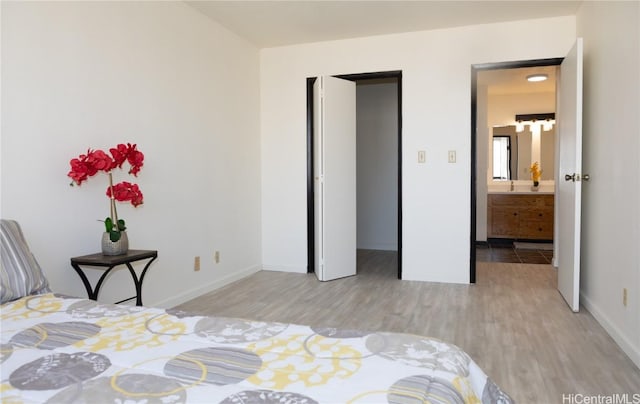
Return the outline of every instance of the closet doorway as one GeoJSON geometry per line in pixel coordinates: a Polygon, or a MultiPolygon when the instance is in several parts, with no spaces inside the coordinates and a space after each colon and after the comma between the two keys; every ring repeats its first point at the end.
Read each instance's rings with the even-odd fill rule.
{"type": "MultiPolygon", "coordinates": [[[[356,86],[356,152],[354,156],[356,167],[357,214],[352,218],[357,224],[357,249],[393,251],[397,253],[397,278],[402,279],[402,260],[401,179],[402,87],[402,71],[372,73],[339,75],[333,77],[354,82],[356,86]]],[[[314,84],[318,78],[307,78],[307,204],[308,272],[313,273],[316,265],[318,243],[317,204],[315,200],[314,182],[318,176],[314,167],[314,143],[314,126],[319,124],[314,119],[314,99],[317,104],[318,96],[314,97],[314,84]]]]}

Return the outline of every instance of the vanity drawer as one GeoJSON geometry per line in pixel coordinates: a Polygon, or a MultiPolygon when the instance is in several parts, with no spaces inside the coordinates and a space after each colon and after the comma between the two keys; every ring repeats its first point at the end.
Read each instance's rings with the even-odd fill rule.
{"type": "Polygon", "coordinates": [[[546,221],[531,221],[523,220],[519,226],[520,230],[520,234],[519,238],[526,239],[540,239],[549,240],[553,239],[553,221],[550,222],[546,221]]]}
{"type": "Polygon", "coordinates": [[[553,208],[534,208],[532,209],[524,209],[520,211],[521,220],[527,221],[540,222],[549,222],[553,224],[553,208]]]}
{"type": "Polygon", "coordinates": [[[500,207],[500,206],[517,207],[517,208],[531,206],[536,206],[541,202],[535,197],[531,197],[527,194],[528,195],[519,195],[497,194],[489,194],[489,199],[493,206],[500,207]]]}
{"type": "Polygon", "coordinates": [[[519,209],[508,207],[501,207],[501,208],[493,210],[491,217],[489,232],[493,235],[490,237],[501,238],[517,238],[520,219],[519,215],[520,215],[519,209]]]}

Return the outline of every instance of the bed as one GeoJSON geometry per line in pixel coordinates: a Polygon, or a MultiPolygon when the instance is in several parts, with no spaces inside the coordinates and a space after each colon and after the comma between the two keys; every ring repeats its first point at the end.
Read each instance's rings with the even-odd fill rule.
{"type": "Polygon", "coordinates": [[[9,403],[243,403],[367,403],[378,402],[401,403],[509,403],[513,401],[477,365],[464,351],[443,341],[416,335],[336,329],[242,319],[195,315],[170,309],[107,304],[50,293],[46,279],[24,243],[21,264],[29,261],[28,275],[15,275],[16,270],[6,267],[20,261],[11,250],[17,244],[8,240],[7,231],[19,231],[15,238],[23,237],[16,224],[9,227],[2,220],[2,297],[12,296],[1,305],[1,401],[9,403]],[[25,294],[7,292],[16,277],[33,281],[30,286],[22,289],[25,294]]]}

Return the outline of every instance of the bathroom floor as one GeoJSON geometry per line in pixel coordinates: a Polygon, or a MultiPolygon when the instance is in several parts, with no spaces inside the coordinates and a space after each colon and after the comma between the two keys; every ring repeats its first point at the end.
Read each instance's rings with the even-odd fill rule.
{"type": "Polygon", "coordinates": [[[553,251],[546,249],[541,245],[540,249],[527,248],[527,249],[516,248],[513,242],[509,241],[490,241],[485,244],[481,244],[476,245],[476,261],[485,262],[527,263],[530,264],[550,264],[553,257],[553,251]]]}

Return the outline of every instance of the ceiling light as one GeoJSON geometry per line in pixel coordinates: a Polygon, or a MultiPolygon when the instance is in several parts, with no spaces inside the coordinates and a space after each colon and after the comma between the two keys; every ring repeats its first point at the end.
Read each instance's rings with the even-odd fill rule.
{"type": "Polygon", "coordinates": [[[515,127],[516,125],[516,132],[518,132],[519,133],[524,131],[524,124],[522,120],[518,120],[520,121],[517,121],[515,127]]]}
{"type": "Polygon", "coordinates": [[[534,75],[529,75],[527,76],[527,80],[530,82],[537,82],[544,81],[548,79],[548,75],[546,74],[532,74],[534,75]]]}

